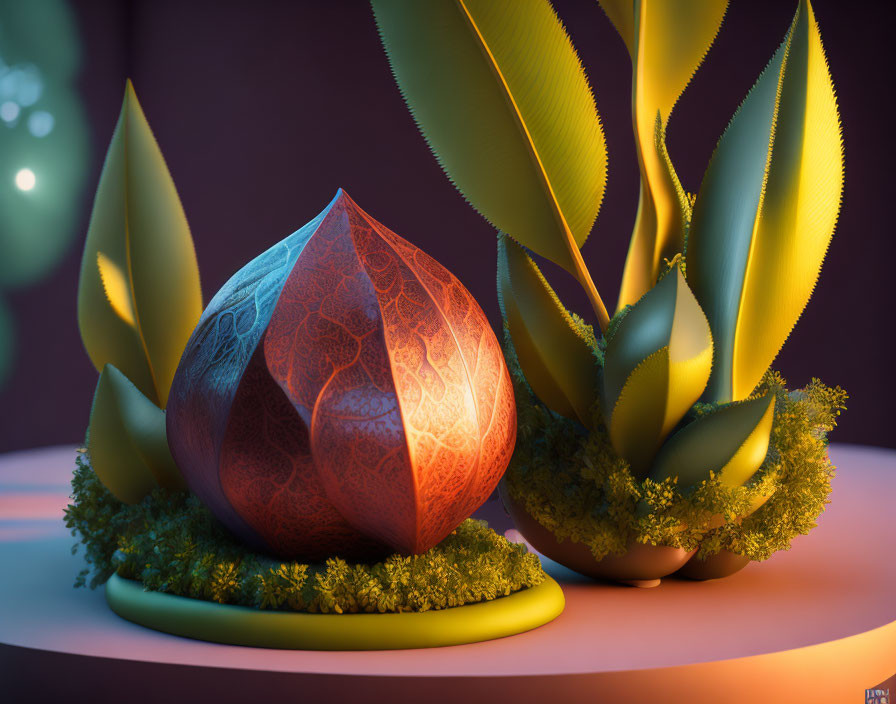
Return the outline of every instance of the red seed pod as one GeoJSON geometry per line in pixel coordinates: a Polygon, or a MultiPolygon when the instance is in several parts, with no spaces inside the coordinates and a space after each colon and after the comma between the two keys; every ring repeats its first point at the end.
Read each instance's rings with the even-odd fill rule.
{"type": "Polygon", "coordinates": [[[316,219],[242,268],[211,301],[188,344],[176,374],[168,406],[168,436],[172,452],[189,485],[224,524],[252,546],[283,556],[319,559],[333,555],[360,559],[391,550],[406,554],[421,553],[439,542],[486,500],[506,468],[515,443],[516,419],[510,378],[497,341],[480,307],[459,281],[439,263],[374,220],[341,191],[316,219]]]}

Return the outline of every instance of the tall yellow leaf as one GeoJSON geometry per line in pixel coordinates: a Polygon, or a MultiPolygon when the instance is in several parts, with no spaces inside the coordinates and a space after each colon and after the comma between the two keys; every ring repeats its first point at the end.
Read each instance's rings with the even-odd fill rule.
{"type": "Polygon", "coordinates": [[[107,363],[116,365],[152,403],[164,408],[169,388],[185,344],[203,311],[198,269],[189,228],[168,170],[129,80],[121,111],[106,158],[95,199],[82,262],[78,296],[78,318],[83,342],[96,368],[101,371],[107,363]]]}
{"type": "Polygon", "coordinates": [[[709,320],[718,350],[706,397],[721,402],[749,397],[773,361],[811,296],[836,224],[843,187],[843,153],[835,95],[811,5],[805,0],[800,4],[787,37],[731,121],[709,165],[695,206],[688,244],[688,279],[709,320]]]}
{"type": "Polygon", "coordinates": [[[579,253],[597,216],[605,186],[607,160],[604,137],[590,88],[570,40],[548,0],[428,0],[421,2],[371,0],[375,17],[396,81],[420,129],[447,175],[470,203],[496,227],[530,249],[571,271],[585,287],[603,324],[607,314],[579,253]]]}
{"type": "Polygon", "coordinates": [[[660,273],[664,258],[669,259],[683,250],[687,214],[677,193],[678,179],[666,154],[662,138],[674,105],[698,68],[719,30],[727,7],[727,0],[598,0],[630,51],[633,70],[632,89],[633,120],[641,177],[641,186],[638,212],[625,267],[618,308],[634,303],[654,285],[660,273]],[[655,126],[659,115],[663,128],[655,126]]]}

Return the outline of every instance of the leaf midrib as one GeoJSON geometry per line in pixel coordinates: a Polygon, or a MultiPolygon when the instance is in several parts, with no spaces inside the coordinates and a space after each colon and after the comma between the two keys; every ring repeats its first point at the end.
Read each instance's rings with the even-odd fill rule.
{"type": "Polygon", "coordinates": [[[464,0],[455,0],[455,5],[468,25],[501,89],[510,109],[512,115],[524,139],[525,144],[548,197],[552,212],[563,236],[571,259],[573,248],[577,251],[578,247],[567,221],[560,208],[556,195],[525,120],[493,53],[466,5],[464,0]]]}
{"type": "Polygon", "coordinates": [[[156,397],[155,402],[163,408],[162,399],[157,378],[140,321],[140,313],[134,283],[133,263],[131,250],[130,203],[130,161],[129,154],[130,132],[130,105],[131,99],[129,95],[125,97],[125,108],[123,112],[123,132],[124,202],[125,251],[128,276],[128,283],[134,315],[134,329],[143,351],[156,397]]]}

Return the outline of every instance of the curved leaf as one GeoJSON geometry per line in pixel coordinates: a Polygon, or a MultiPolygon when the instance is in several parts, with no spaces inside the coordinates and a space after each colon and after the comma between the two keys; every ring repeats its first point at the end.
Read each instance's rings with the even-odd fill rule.
{"type": "Polygon", "coordinates": [[[632,304],[653,286],[661,271],[663,260],[682,252],[688,214],[680,199],[678,178],[665,151],[664,131],[675,104],[701,63],[719,30],[727,7],[727,0],[600,0],[600,4],[625,42],[632,58],[633,76],[633,117],[641,177],[639,208],[625,267],[618,308],[632,304]]]}
{"type": "Polygon", "coordinates": [[[202,306],[198,269],[190,233],[175,187],[130,82],[128,82],[122,107],[98,185],[81,268],[78,297],[78,317],[83,342],[96,368],[101,371],[107,363],[116,365],[155,404],[164,408],[174,373],[185,344],[200,317],[202,306]]]}
{"type": "Polygon", "coordinates": [[[169,450],[166,437],[166,413],[151,401],[115,366],[108,364],[102,370],[97,386],[91,411],[87,445],[94,471],[114,496],[125,503],[136,503],[158,486],[181,490],[186,486],[169,450]]]}
{"type": "Polygon", "coordinates": [[[521,368],[531,388],[543,403],[561,415],[579,420],[588,427],[593,425],[592,407],[597,399],[597,362],[588,341],[549,285],[536,265],[520,246],[501,234],[498,241],[498,291],[502,314],[509,329],[521,368]]]}
{"type": "Polygon", "coordinates": [[[658,482],[677,475],[680,487],[688,487],[708,478],[710,472],[717,474],[724,485],[737,486],[745,484],[761,466],[767,455],[775,407],[775,395],[770,393],[763,397],[724,406],[695,420],[671,437],[658,454],[649,475],[658,482]]]}
{"type": "Polygon", "coordinates": [[[702,183],[690,228],[687,255],[689,281],[710,322],[717,349],[715,367],[706,392],[707,399],[722,401],[744,398],[751,393],[773,361],[811,296],[837,220],[843,184],[842,144],[835,96],[815,19],[808,1],[800,5],[787,37],[740,107],[719,143],[702,183]]]}
{"type": "MultiPolygon", "coordinates": [[[[651,159],[656,158],[662,168],[652,170],[652,183],[642,176],[636,225],[629,246],[620,290],[619,309],[636,301],[655,284],[666,260],[671,260],[683,249],[684,233],[691,216],[691,204],[674,168],[665,143],[665,126],[661,116],[658,112],[655,119],[655,138],[651,147],[653,151],[651,159]]],[[[645,162],[641,159],[642,170],[645,162]]]]}
{"type": "Polygon", "coordinates": [[[618,453],[628,460],[636,476],[645,475],[656,452],[668,434],[700,396],[710,375],[713,344],[707,321],[676,264],[622,319],[614,335],[608,339],[604,365],[602,402],[611,440],[618,453]]]}
{"type": "Polygon", "coordinates": [[[371,0],[375,17],[396,81],[420,129],[447,175],[470,203],[498,229],[581,278],[578,264],[573,261],[594,223],[604,192],[607,162],[604,137],[592,95],[578,57],[560,21],[547,0],[429,0],[422,2],[371,0]]]}

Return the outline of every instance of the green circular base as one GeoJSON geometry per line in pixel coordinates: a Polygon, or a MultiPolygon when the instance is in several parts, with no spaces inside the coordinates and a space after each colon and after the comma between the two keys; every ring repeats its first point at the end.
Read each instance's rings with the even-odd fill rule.
{"type": "Polygon", "coordinates": [[[549,576],[541,584],[497,599],[459,607],[421,612],[373,614],[320,614],[259,610],[241,606],[225,605],[158,592],[145,591],[139,583],[113,575],[105,585],[106,601],[116,614],[137,624],[179,636],[226,644],[285,649],[322,650],[381,650],[437,647],[485,641],[528,631],[551,621],[562,612],[565,602],[562,590],[549,576]]]}

